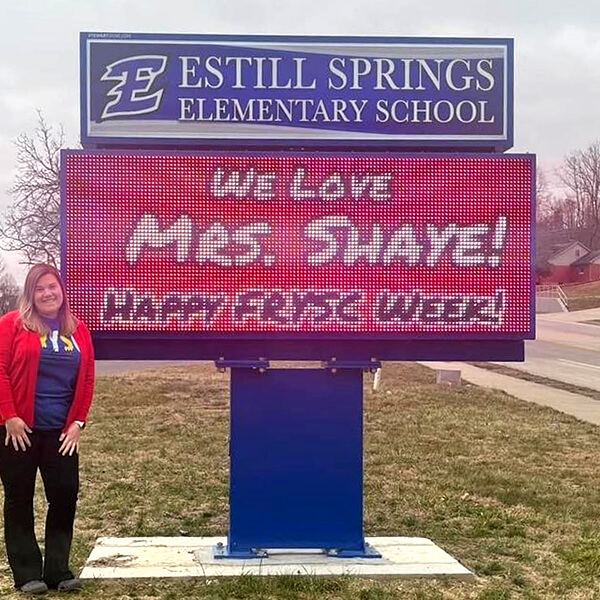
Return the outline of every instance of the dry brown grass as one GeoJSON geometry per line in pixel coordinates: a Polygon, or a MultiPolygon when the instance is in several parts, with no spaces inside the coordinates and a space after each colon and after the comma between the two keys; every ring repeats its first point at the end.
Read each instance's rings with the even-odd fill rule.
{"type": "MultiPolygon", "coordinates": [[[[430,370],[411,364],[385,365],[382,388],[376,393],[365,386],[365,529],[368,535],[411,535],[431,538],[480,576],[476,582],[381,580],[343,578],[286,577],[267,579],[246,577],[209,583],[203,580],[138,582],[100,582],[89,584],[80,596],[100,599],[260,598],[269,599],[301,598],[459,600],[553,599],[591,600],[600,598],[600,429],[574,418],[494,392],[467,385],[455,388],[436,386],[430,370]]],[[[228,488],[228,376],[204,365],[99,379],[91,426],[85,432],[82,459],[82,488],[72,562],[80,569],[98,536],[177,535],[223,535],[227,532],[228,488]]],[[[3,553],[0,563],[0,596],[15,597],[3,553]]],[[[42,494],[38,493],[38,523],[43,513],[42,494]]]]}
{"type": "Polygon", "coordinates": [[[592,282],[579,284],[571,284],[563,286],[563,288],[569,297],[576,297],[595,296],[600,297],[600,281],[596,281],[592,282]]]}
{"type": "Polygon", "coordinates": [[[600,307],[600,281],[583,284],[574,284],[563,286],[563,290],[568,298],[570,311],[574,311],[600,307]]]}

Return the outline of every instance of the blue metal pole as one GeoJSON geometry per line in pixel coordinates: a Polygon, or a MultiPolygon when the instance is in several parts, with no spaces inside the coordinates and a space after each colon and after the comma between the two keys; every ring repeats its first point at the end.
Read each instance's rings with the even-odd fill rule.
{"type": "Polygon", "coordinates": [[[318,549],[335,556],[372,556],[365,544],[363,532],[363,380],[361,368],[285,369],[246,368],[237,365],[231,371],[230,526],[227,548],[217,552],[216,556],[235,558],[264,557],[268,549],[318,549]]]}

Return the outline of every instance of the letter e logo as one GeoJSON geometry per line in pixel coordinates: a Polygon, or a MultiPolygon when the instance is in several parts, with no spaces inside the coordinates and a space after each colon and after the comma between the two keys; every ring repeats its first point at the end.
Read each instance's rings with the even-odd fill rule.
{"type": "Polygon", "coordinates": [[[152,113],[158,109],[161,101],[164,90],[151,91],[153,85],[160,74],[164,72],[167,62],[167,57],[158,55],[145,55],[125,58],[112,63],[106,66],[106,70],[100,80],[105,81],[116,81],[117,83],[108,91],[107,96],[112,98],[105,106],[101,116],[102,120],[114,117],[152,113]]]}

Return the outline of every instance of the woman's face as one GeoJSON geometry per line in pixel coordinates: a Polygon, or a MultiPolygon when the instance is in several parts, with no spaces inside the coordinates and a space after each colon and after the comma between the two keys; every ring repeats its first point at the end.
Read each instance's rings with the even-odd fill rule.
{"type": "Polygon", "coordinates": [[[40,316],[51,319],[56,318],[63,303],[63,296],[62,289],[56,277],[51,274],[46,274],[38,280],[34,293],[34,304],[36,309],[40,316]]]}

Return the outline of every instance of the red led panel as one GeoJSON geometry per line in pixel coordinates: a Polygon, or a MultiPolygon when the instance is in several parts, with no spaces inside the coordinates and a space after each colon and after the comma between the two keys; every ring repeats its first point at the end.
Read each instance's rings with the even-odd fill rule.
{"type": "Polygon", "coordinates": [[[532,194],[534,165],[532,157],[516,155],[343,155],[268,153],[211,154],[72,151],[64,155],[63,224],[63,261],[72,308],[94,331],[171,332],[240,334],[288,333],[349,334],[417,337],[421,335],[462,338],[529,337],[532,329],[532,194]]]}

